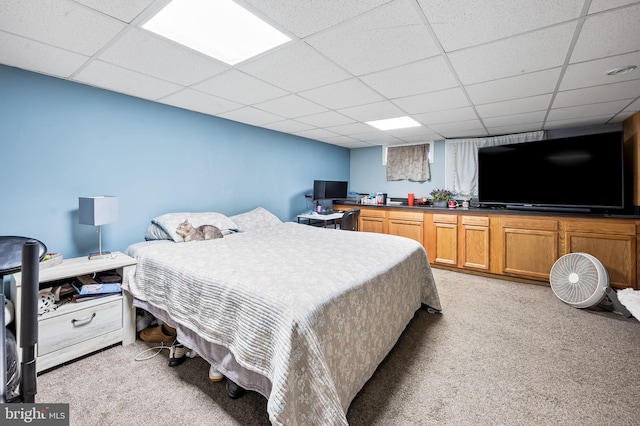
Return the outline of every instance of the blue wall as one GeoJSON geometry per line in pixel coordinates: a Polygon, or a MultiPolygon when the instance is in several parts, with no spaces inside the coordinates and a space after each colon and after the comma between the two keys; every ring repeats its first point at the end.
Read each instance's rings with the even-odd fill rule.
{"type": "Polygon", "coordinates": [[[445,141],[435,141],[434,146],[434,162],[430,164],[431,180],[426,182],[394,181],[386,182],[386,167],[382,163],[382,147],[360,148],[351,150],[350,170],[350,190],[366,194],[378,192],[387,193],[390,198],[407,198],[407,193],[414,193],[416,197],[428,197],[432,189],[445,187],[445,141]]]}
{"type": "Polygon", "coordinates": [[[310,192],[314,179],[349,180],[350,154],[348,149],[238,123],[63,80],[0,65],[0,235],[19,235],[38,239],[45,243],[50,251],[62,253],[65,258],[80,256],[98,250],[95,227],[78,224],[78,196],[115,195],[120,199],[120,220],[103,228],[103,249],[123,251],[129,244],[142,240],[150,219],[163,213],[181,211],[215,211],[230,215],[263,206],[283,220],[295,220],[295,215],[312,207],[303,195],[310,192]]]}

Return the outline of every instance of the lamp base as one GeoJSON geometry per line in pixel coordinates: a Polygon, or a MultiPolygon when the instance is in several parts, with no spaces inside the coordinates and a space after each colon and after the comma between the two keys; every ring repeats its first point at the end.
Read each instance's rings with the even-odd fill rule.
{"type": "Polygon", "coordinates": [[[101,252],[98,252],[89,254],[88,258],[90,259],[88,260],[94,260],[111,258],[112,256],[110,251],[105,251],[101,252]]]}

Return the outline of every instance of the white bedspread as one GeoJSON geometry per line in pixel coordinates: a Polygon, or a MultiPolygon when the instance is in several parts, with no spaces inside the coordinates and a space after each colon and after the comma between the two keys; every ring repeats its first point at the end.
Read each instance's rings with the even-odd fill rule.
{"type": "Polygon", "coordinates": [[[393,346],[421,303],[440,310],[440,302],[425,251],[421,245],[410,239],[387,235],[318,228],[288,222],[275,226],[214,240],[179,243],[164,241],[137,243],[127,248],[127,253],[138,260],[135,274],[125,277],[125,286],[137,299],[166,312],[174,322],[189,329],[207,341],[228,348],[239,364],[268,378],[272,384],[267,407],[272,424],[347,425],[346,412],[352,400],[393,346]]]}

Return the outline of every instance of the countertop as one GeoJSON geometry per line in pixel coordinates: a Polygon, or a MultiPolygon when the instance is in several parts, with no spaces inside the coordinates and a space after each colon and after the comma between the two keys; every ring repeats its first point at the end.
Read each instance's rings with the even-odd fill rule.
{"type": "Polygon", "coordinates": [[[408,206],[407,204],[395,205],[361,204],[354,201],[335,201],[335,205],[351,206],[365,208],[396,209],[427,212],[442,212],[453,213],[457,212],[461,213],[484,214],[526,215],[537,216],[562,216],[566,217],[599,218],[626,219],[636,220],[640,219],[640,214],[610,214],[605,212],[589,213],[549,209],[525,210],[500,207],[476,207],[464,208],[460,207],[454,208],[446,208],[434,207],[430,205],[420,205],[408,206]]]}

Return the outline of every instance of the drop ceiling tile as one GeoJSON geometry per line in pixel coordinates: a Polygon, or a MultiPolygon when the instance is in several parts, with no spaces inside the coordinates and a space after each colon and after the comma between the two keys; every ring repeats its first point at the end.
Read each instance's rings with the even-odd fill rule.
{"type": "Polygon", "coordinates": [[[325,129],[316,128],[314,129],[306,130],[294,133],[295,135],[306,138],[311,139],[318,139],[339,136],[325,129]]]}
{"type": "Polygon", "coordinates": [[[269,123],[263,126],[270,129],[285,133],[293,133],[314,128],[314,126],[308,125],[300,122],[296,120],[287,119],[285,120],[269,123]]]}
{"type": "Polygon", "coordinates": [[[68,77],[90,58],[88,57],[51,46],[35,41],[4,32],[0,32],[0,57],[3,64],[59,77],[68,77]]]}
{"type": "Polygon", "coordinates": [[[363,0],[346,2],[342,0],[324,1],[320,2],[311,0],[283,1],[245,0],[248,4],[273,20],[298,37],[303,38],[343,21],[347,20],[390,1],[391,0],[363,0]]]}
{"type": "Polygon", "coordinates": [[[296,120],[313,126],[322,127],[337,126],[347,124],[354,123],[354,120],[345,116],[334,111],[329,111],[321,113],[307,116],[300,117],[296,120]]]}
{"type": "Polygon", "coordinates": [[[341,109],[337,111],[357,121],[368,121],[398,117],[406,115],[404,112],[392,103],[388,101],[383,101],[374,103],[341,109]]]}
{"type": "Polygon", "coordinates": [[[640,22],[640,4],[631,6],[587,17],[581,30],[579,38],[571,56],[571,63],[626,53],[638,50],[638,40],[640,40],[640,32],[638,28],[638,22],[640,22]]]}
{"type": "Polygon", "coordinates": [[[241,108],[216,115],[222,118],[257,126],[263,126],[272,123],[282,121],[283,117],[249,106],[241,108]]]}
{"type": "Polygon", "coordinates": [[[283,96],[288,94],[288,92],[237,70],[231,69],[193,86],[195,89],[240,103],[250,105],[283,96]]]}
{"type": "Polygon", "coordinates": [[[256,104],[255,107],[268,112],[278,115],[285,118],[295,118],[318,113],[326,111],[326,108],[316,104],[296,95],[289,95],[284,97],[279,98],[256,104]]]}
{"type": "Polygon", "coordinates": [[[554,99],[553,108],[557,108],[589,104],[617,100],[630,99],[634,99],[640,95],[640,79],[623,82],[610,84],[605,85],[559,92],[554,99]]]}
{"type": "Polygon", "coordinates": [[[637,2],[637,0],[592,0],[591,5],[589,9],[589,14],[591,14],[610,9],[618,7],[637,2]]]}
{"type": "Polygon", "coordinates": [[[354,135],[371,132],[371,126],[368,125],[361,122],[355,122],[355,123],[337,126],[330,126],[326,128],[336,134],[349,136],[350,135],[354,135]]]}
{"type": "Polygon", "coordinates": [[[454,88],[428,93],[394,99],[392,102],[410,114],[415,114],[426,113],[458,108],[468,106],[469,102],[462,89],[458,87],[454,88]]]}
{"type": "Polygon", "coordinates": [[[554,91],[560,74],[561,68],[555,68],[538,72],[506,78],[498,80],[465,86],[467,93],[474,104],[484,104],[551,93],[554,91]]]}
{"type": "Polygon", "coordinates": [[[182,108],[200,112],[211,115],[215,115],[242,107],[240,104],[194,90],[187,88],[170,95],[160,100],[160,102],[182,108]]]}
{"type": "Polygon", "coordinates": [[[546,130],[571,128],[589,126],[606,124],[612,117],[612,115],[605,115],[603,116],[581,117],[556,120],[546,121],[544,128],[546,130]]]}
{"type": "Polygon", "coordinates": [[[618,114],[608,121],[607,123],[621,123],[633,115],[638,111],[636,110],[627,112],[624,111],[618,114]]]}
{"type": "Polygon", "coordinates": [[[549,108],[552,96],[551,94],[542,95],[505,101],[480,105],[476,106],[477,111],[482,118],[501,116],[537,111],[546,110],[549,108]]]}
{"type": "Polygon", "coordinates": [[[435,124],[439,124],[470,120],[478,118],[472,107],[465,107],[461,108],[458,108],[411,115],[412,118],[428,126],[435,124]]]}
{"type": "Polygon", "coordinates": [[[444,138],[448,139],[469,138],[473,138],[489,136],[488,132],[483,129],[476,129],[462,130],[452,129],[440,132],[439,132],[444,138]]]}
{"type": "Polygon", "coordinates": [[[81,5],[67,0],[43,1],[3,0],[0,16],[0,29],[17,35],[21,35],[47,44],[89,56],[93,55],[105,45],[125,27],[124,23],[81,5]]]}
{"type": "Polygon", "coordinates": [[[512,0],[508,1],[482,0],[471,1],[463,0],[419,0],[420,5],[446,52],[448,52],[500,39],[544,27],[579,17],[583,6],[584,0],[568,0],[553,2],[546,0],[512,0]]]}
{"type": "Polygon", "coordinates": [[[384,98],[357,79],[354,78],[299,93],[302,96],[306,98],[330,109],[338,109],[380,101],[384,100],[384,98]]]}
{"type": "Polygon", "coordinates": [[[152,3],[153,3],[153,0],[120,0],[116,1],[92,0],[75,0],[75,1],[116,18],[124,22],[129,23],[152,3]]]}
{"type": "Polygon", "coordinates": [[[456,131],[461,130],[474,130],[483,129],[482,123],[477,118],[472,120],[458,121],[459,122],[434,124],[429,126],[431,129],[439,133],[446,132],[456,131]]]}
{"type": "Polygon", "coordinates": [[[520,125],[531,123],[540,123],[544,121],[546,114],[546,110],[544,111],[538,111],[519,114],[514,114],[495,117],[484,118],[483,121],[487,127],[498,127],[520,125]]]}
{"type": "Polygon", "coordinates": [[[636,79],[640,77],[640,51],[628,54],[615,56],[586,62],[577,64],[573,64],[568,66],[561,82],[559,90],[563,91],[573,89],[619,82],[636,79]],[[610,76],[604,74],[608,71],[626,65],[638,65],[637,69],[629,73],[610,76]]]}
{"type": "Polygon", "coordinates": [[[389,130],[385,132],[390,135],[406,141],[407,139],[418,140],[433,140],[435,133],[429,128],[425,126],[419,126],[421,127],[416,127],[401,129],[389,130]]]}
{"type": "Polygon", "coordinates": [[[441,140],[443,139],[442,135],[431,131],[432,132],[426,132],[422,134],[410,135],[404,135],[399,138],[405,143],[414,143],[441,140]]]}
{"type": "Polygon", "coordinates": [[[158,78],[182,85],[190,85],[227,69],[227,67],[218,62],[201,55],[142,29],[132,28],[114,42],[109,48],[99,55],[99,59],[123,67],[158,78]]]}
{"type": "Polygon", "coordinates": [[[307,45],[303,42],[298,42],[281,48],[236,67],[249,74],[289,91],[294,92],[306,90],[343,80],[351,77],[348,73],[307,45]]]}
{"type": "Polygon", "coordinates": [[[313,47],[355,75],[358,76],[405,64],[439,54],[437,47],[423,23],[415,7],[410,0],[396,0],[333,28],[311,37],[306,40],[313,47]]]}
{"type": "Polygon", "coordinates": [[[552,121],[571,119],[590,117],[594,117],[609,114],[612,116],[623,110],[631,101],[616,101],[570,107],[562,108],[555,108],[550,111],[547,120],[552,121]]]}
{"type": "Polygon", "coordinates": [[[518,124],[518,125],[494,127],[488,126],[487,127],[491,135],[503,135],[539,131],[543,129],[543,122],[538,122],[536,123],[518,124]]]}
{"type": "Polygon", "coordinates": [[[636,111],[640,111],[640,99],[635,101],[625,108],[625,111],[630,111],[634,112],[636,111]]]}
{"type": "Polygon", "coordinates": [[[543,70],[563,65],[572,39],[576,24],[575,21],[493,42],[488,44],[453,52],[448,55],[455,71],[464,84],[471,84],[543,70]]]}
{"type": "Polygon", "coordinates": [[[364,76],[360,79],[387,98],[397,98],[454,87],[458,85],[457,81],[449,69],[445,61],[442,57],[438,56],[410,64],[364,76]]]}
{"type": "Polygon", "coordinates": [[[340,136],[326,137],[319,139],[324,142],[336,145],[347,147],[360,147],[365,146],[365,143],[349,137],[345,136],[339,135],[340,136]]]}
{"type": "Polygon", "coordinates": [[[138,97],[146,99],[155,100],[162,98],[181,89],[181,86],[118,67],[101,61],[93,61],[72,78],[75,81],[138,97]]]}
{"type": "Polygon", "coordinates": [[[385,132],[379,131],[374,131],[372,132],[366,133],[350,136],[355,139],[374,145],[378,145],[401,144],[406,142],[390,135],[385,132]]]}

